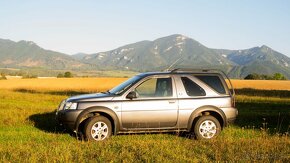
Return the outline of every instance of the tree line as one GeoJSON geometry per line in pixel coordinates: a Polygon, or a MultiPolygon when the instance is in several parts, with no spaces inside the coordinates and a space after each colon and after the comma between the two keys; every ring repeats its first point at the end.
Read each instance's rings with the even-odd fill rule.
{"type": "MultiPolygon", "coordinates": [[[[19,73],[9,74],[9,73],[7,74],[3,72],[1,72],[0,75],[0,80],[5,80],[8,78],[5,76],[22,76],[23,79],[34,78],[38,78],[38,75],[31,74],[27,73],[19,73]]],[[[68,72],[60,73],[55,77],[60,78],[71,78],[75,76],[71,73],[72,72],[66,71],[68,72]]]]}
{"type": "Polygon", "coordinates": [[[287,80],[287,79],[284,75],[280,73],[276,73],[272,75],[269,75],[261,74],[254,73],[252,74],[247,75],[244,79],[249,80],[287,80]]]}
{"type": "Polygon", "coordinates": [[[68,71],[68,72],[63,73],[59,73],[57,76],[57,78],[72,78],[73,76],[73,74],[72,73],[68,71]]]}
{"type": "MultiPolygon", "coordinates": [[[[280,73],[276,73],[272,75],[268,75],[262,74],[253,73],[248,75],[243,79],[248,80],[287,80],[287,79],[284,75],[280,73]]],[[[74,77],[72,73],[68,71],[66,72],[57,74],[57,78],[70,78],[74,77]]],[[[22,76],[22,78],[35,78],[39,77],[36,75],[26,74],[22,74],[20,73],[15,75],[22,76]]],[[[5,73],[1,72],[0,75],[0,80],[4,80],[7,79],[5,73]]]]}

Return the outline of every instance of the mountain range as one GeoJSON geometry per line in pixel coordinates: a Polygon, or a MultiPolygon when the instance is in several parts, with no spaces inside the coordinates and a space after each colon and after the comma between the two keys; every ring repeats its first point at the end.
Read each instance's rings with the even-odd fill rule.
{"type": "Polygon", "coordinates": [[[268,74],[281,73],[290,79],[290,58],[276,51],[265,45],[248,49],[240,50],[212,49],[205,46],[193,39],[179,34],[175,34],[150,41],[142,41],[123,46],[109,51],[92,54],[79,53],[74,55],[68,55],[44,49],[30,41],[23,41],[15,42],[8,40],[0,39],[0,67],[18,68],[25,67],[39,67],[47,69],[83,70],[127,70],[139,72],[152,71],[158,71],[166,69],[171,65],[172,67],[193,68],[210,68],[221,69],[228,73],[231,78],[241,78],[251,73],[268,74]]]}
{"type": "Polygon", "coordinates": [[[86,69],[94,66],[87,64],[78,61],[74,59],[70,56],[65,54],[49,50],[46,50],[40,47],[32,41],[27,41],[21,40],[23,41],[15,42],[10,40],[0,39],[0,67],[9,68],[33,68],[56,69],[86,69]]]}

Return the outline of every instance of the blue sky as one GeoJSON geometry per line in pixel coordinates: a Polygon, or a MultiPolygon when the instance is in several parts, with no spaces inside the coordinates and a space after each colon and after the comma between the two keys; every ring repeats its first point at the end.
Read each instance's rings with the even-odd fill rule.
{"type": "Polygon", "coordinates": [[[2,0],[0,3],[0,38],[16,41],[23,40],[30,40],[35,42],[43,48],[71,54],[81,52],[92,53],[110,50],[123,45],[143,40],[153,40],[165,36],[178,33],[190,37],[211,48],[240,49],[250,48],[256,46],[267,45],[278,51],[290,56],[290,1],[284,0],[277,1],[271,0],[195,0],[132,0],[115,1],[109,0],[105,1],[91,0],[75,1],[77,0],[2,0]]]}

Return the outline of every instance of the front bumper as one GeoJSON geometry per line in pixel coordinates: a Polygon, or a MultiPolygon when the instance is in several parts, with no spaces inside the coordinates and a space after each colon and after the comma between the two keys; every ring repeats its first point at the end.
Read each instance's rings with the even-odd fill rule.
{"type": "Polygon", "coordinates": [[[59,125],[63,126],[68,129],[74,131],[75,129],[75,123],[79,114],[80,114],[82,110],[60,110],[56,112],[56,120],[59,125]]]}

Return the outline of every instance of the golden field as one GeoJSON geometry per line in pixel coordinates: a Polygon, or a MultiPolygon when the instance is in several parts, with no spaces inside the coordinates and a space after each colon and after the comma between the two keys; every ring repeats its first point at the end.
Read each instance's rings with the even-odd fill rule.
{"type": "Polygon", "coordinates": [[[290,90],[290,80],[231,80],[235,89],[248,88],[256,89],[267,90],[290,90]]]}
{"type": "MultiPolygon", "coordinates": [[[[34,79],[20,79],[0,80],[0,89],[7,89],[11,90],[16,89],[35,90],[40,91],[50,91],[54,90],[61,91],[66,91],[70,90],[88,92],[95,92],[104,91],[109,89],[117,85],[128,78],[115,78],[103,77],[101,78],[56,78],[34,79]]],[[[235,89],[248,88],[266,90],[290,90],[290,80],[283,81],[273,80],[231,80],[233,84],[235,89]]]]}
{"type": "Polygon", "coordinates": [[[112,78],[106,77],[108,78],[57,78],[35,79],[18,79],[4,80],[0,80],[0,89],[9,89],[7,90],[20,89],[30,90],[41,91],[68,91],[70,90],[88,92],[95,92],[104,91],[109,89],[119,84],[128,78],[112,78]]]}

